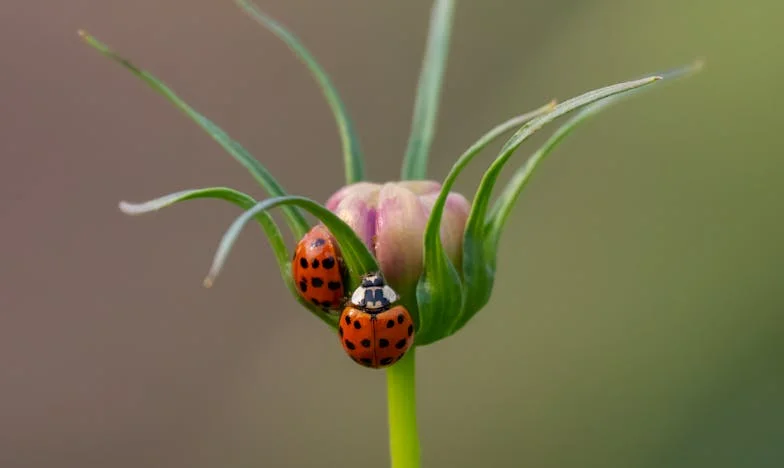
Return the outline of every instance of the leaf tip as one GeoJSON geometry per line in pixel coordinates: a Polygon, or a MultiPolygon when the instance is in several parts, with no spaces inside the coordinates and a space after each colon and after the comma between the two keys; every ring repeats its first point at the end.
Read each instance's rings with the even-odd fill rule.
{"type": "Polygon", "coordinates": [[[118,205],[119,208],[122,213],[133,216],[147,213],[156,209],[155,207],[151,207],[149,203],[140,203],[138,204],[125,201],[120,201],[118,205]]]}
{"type": "Polygon", "coordinates": [[[123,200],[118,203],[118,207],[122,213],[130,215],[139,214],[138,209],[137,210],[138,205],[133,204],[129,202],[123,200]]]}
{"type": "Polygon", "coordinates": [[[216,280],[222,269],[225,259],[226,255],[223,251],[219,246],[219,250],[216,254],[212,264],[207,274],[203,280],[202,284],[204,288],[212,288],[216,280]]]}
{"type": "Polygon", "coordinates": [[[83,29],[78,29],[77,34],[85,43],[101,52],[102,53],[110,55],[112,53],[107,45],[100,41],[92,35],[83,29]]]}
{"type": "Polygon", "coordinates": [[[698,58],[690,64],[666,71],[660,74],[662,78],[670,80],[689,76],[694,74],[702,70],[705,65],[705,60],[702,58],[698,58]]]}
{"type": "Polygon", "coordinates": [[[103,45],[97,39],[84,29],[80,29],[76,31],[80,39],[89,44],[95,46],[103,45]]]}

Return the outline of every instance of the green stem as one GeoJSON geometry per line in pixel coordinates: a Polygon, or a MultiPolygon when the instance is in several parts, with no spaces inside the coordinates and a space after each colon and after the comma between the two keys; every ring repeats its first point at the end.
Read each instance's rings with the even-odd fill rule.
{"type": "Polygon", "coordinates": [[[387,382],[391,468],[420,468],[420,451],[416,417],[415,347],[413,346],[401,360],[387,370],[387,382]]]}

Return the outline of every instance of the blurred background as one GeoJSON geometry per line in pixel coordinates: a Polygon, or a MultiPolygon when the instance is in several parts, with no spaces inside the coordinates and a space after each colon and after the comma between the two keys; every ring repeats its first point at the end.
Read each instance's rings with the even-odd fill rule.
{"type": "MultiPolygon", "coordinates": [[[[783,3],[776,1],[656,1],[459,1],[430,172],[440,181],[460,152],[494,124],[556,98],[562,100],[597,87],[706,58],[708,67],[692,78],[657,87],[607,111],[575,132],[542,166],[522,196],[503,239],[498,278],[491,303],[459,335],[418,351],[419,415],[424,467],[779,467],[784,463],[784,365],[781,273],[783,261],[781,104],[783,3]]],[[[290,191],[323,201],[342,184],[340,145],[332,116],[307,71],[279,40],[250,20],[229,0],[43,1],[8,0],[0,8],[0,156],[0,467],[387,467],[385,376],[351,363],[323,324],[298,307],[285,291],[270,250],[257,228],[246,229],[214,289],[200,286],[219,240],[239,210],[221,201],[194,201],[135,219],[119,213],[119,200],[141,201],[181,189],[225,184],[264,197],[251,178],[202,131],[128,72],[81,43],[75,32],[83,27],[159,77],[253,152],[290,191]]],[[[259,0],[259,6],[297,33],[331,75],[358,126],[371,180],[396,180],[405,147],[430,10],[430,1],[259,0]]],[[[471,166],[456,188],[470,197],[498,145],[471,166]]],[[[543,132],[520,149],[512,166],[519,166],[549,132],[543,132]]]]}

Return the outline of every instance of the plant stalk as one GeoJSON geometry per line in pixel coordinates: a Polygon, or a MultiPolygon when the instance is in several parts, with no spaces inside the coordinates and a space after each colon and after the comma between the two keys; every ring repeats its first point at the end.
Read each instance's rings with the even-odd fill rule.
{"type": "Polygon", "coordinates": [[[386,371],[387,377],[388,410],[391,464],[391,468],[420,468],[420,449],[416,416],[415,346],[413,346],[402,359],[386,371]]]}

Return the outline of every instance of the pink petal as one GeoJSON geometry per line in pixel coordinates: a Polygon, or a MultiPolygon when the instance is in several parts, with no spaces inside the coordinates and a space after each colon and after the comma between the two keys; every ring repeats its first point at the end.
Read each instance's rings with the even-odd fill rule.
{"type": "Polygon", "coordinates": [[[367,204],[365,200],[358,196],[353,194],[349,194],[344,196],[334,211],[345,223],[349,225],[352,229],[365,244],[374,255],[375,253],[374,239],[376,235],[376,228],[377,210],[367,204]]]}
{"type": "Polygon", "coordinates": [[[374,206],[377,204],[378,192],[381,188],[380,184],[365,182],[358,182],[358,183],[347,185],[340,189],[328,198],[324,206],[329,210],[334,212],[343,199],[347,196],[350,195],[363,199],[370,206],[374,206]]]}
{"type": "MultiPolygon", "coordinates": [[[[462,249],[463,237],[466,223],[470,210],[470,204],[464,196],[455,192],[450,192],[447,197],[440,227],[440,235],[443,247],[456,268],[461,269],[462,265],[462,249]]],[[[420,199],[429,217],[433,206],[438,196],[437,192],[436,194],[421,195],[420,199]]]]}
{"type": "Polygon", "coordinates": [[[377,222],[376,256],[383,273],[388,281],[393,287],[408,290],[418,279],[423,266],[422,240],[427,217],[424,207],[417,196],[411,191],[398,184],[384,184],[379,194],[379,202],[377,222]]]}

